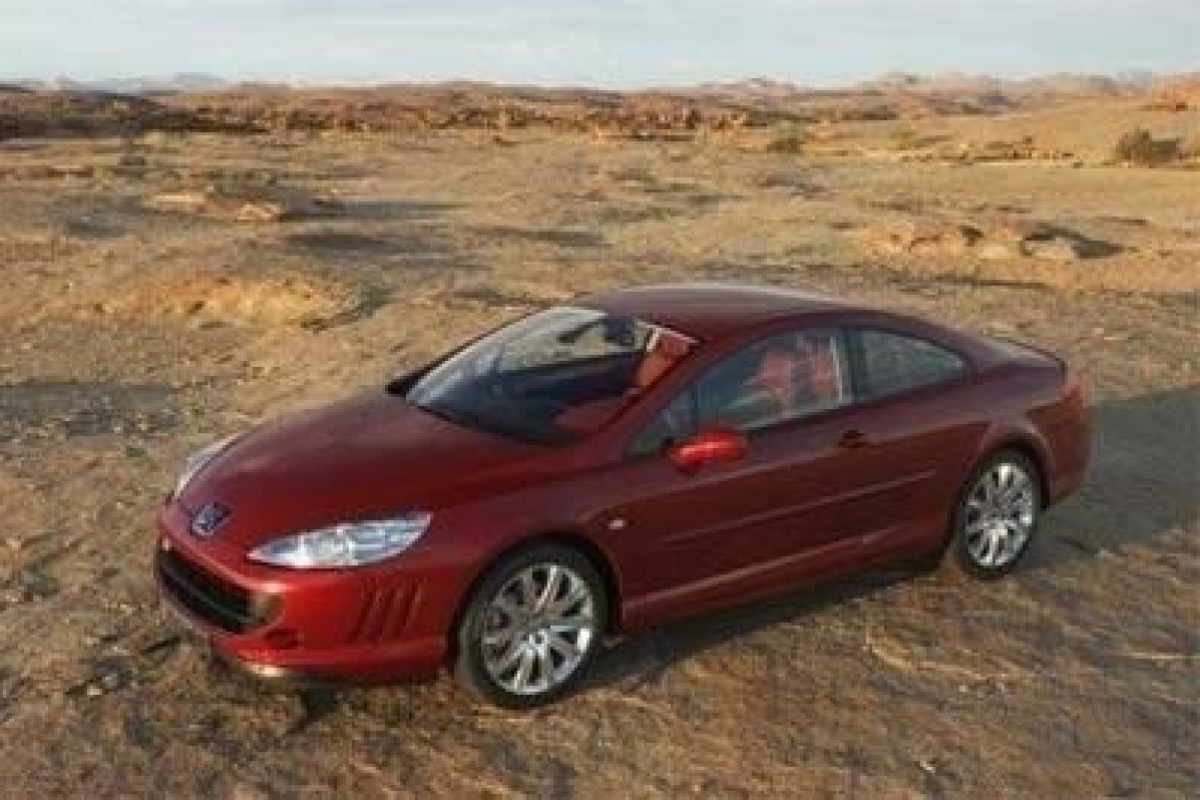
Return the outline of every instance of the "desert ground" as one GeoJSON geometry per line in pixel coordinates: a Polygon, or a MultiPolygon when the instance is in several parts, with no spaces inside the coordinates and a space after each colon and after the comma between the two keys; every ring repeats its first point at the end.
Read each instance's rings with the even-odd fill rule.
{"type": "Polygon", "coordinates": [[[449,796],[1184,797],[1200,790],[1200,172],[1181,164],[1153,168],[1112,163],[1112,143],[1136,125],[1181,138],[1200,134],[1200,108],[1150,108],[1138,100],[1106,98],[994,113],[806,124],[802,136],[776,126],[646,138],[543,127],[393,131],[145,132],[122,136],[13,137],[0,144],[0,638],[0,794],[7,796],[449,796]],[[984,585],[943,574],[880,574],[674,625],[615,644],[578,695],[532,714],[506,714],[477,705],[448,681],[297,696],[224,672],[160,610],[150,568],[156,510],[182,459],[192,449],[265,417],[370,387],[501,321],[588,291],[629,284],[695,280],[752,282],[834,292],[1059,351],[1088,378],[1095,422],[1094,467],[1082,492],[1048,513],[1030,561],[1009,580],[984,585]]]}

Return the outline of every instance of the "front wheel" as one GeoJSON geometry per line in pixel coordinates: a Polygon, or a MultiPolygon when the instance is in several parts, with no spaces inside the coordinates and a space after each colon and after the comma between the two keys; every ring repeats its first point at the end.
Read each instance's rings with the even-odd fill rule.
{"type": "Polygon", "coordinates": [[[1010,573],[1029,549],[1039,520],[1042,503],[1039,475],[1036,465],[1024,454],[1014,451],[1003,451],[991,457],[974,472],[964,488],[956,510],[953,547],[955,562],[962,571],[976,578],[994,579],[1010,573]]]}
{"type": "Polygon", "coordinates": [[[501,707],[520,709],[539,706],[562,697],[583,674],[599,646],[607,618],[607,602],[602,579],[591,560],[575,549],[549,544],[521,551],[501,560],[487,574],[472,595],[457,634],[456,679],[466,688],[501,707]]]}

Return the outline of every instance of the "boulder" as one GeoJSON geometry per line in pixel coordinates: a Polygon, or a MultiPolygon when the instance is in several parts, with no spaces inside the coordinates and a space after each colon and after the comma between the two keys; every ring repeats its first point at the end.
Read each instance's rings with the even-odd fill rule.
{"type": "Polygon", "coordinates": [[[887,252],[902,253],[965,253],[983,236],[980,230],[970,225],[941,220],[909,220],[892,225],[884,230],[878,242],[880,248],[887,252]]]}
{"type": "Polygon", "coordinates": [[[143,202],[150,209],[174,213],[182,213],[246,223],[266,223],[331,216],[340,210],[339,204],[331,199],[314,196],[299,188],[265,184],[233,186],[211,185],[199,190],[188,190],[162,193],[149,198],[143,202]]]}
{"type": "Polygon", "coordinates": [[[871,236],[876,249],[892,254],[971,255],[988,260],[1006,260],[1024,257],[1065,262],[1103,257],[1120,251],[1120,247],[1111,243],[1091,238],[1070,229],[1034,220],[1008,219],[985,225],[940,219],[920,219],[894,223],[871,236]]]}

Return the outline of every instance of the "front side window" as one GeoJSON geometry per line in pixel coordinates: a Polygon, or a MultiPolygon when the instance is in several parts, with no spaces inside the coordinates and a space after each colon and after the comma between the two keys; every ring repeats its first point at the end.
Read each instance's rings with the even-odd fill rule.
{"type": "Polygon", "coordinates": [[[640,320],[589,309],[562,307],[540,312],[494,332],[437,365],[404,392],[407,400],[420,408],[460,424],[529,441],[549,443],[581,438],[599,429],[657,381],[692,349],[693,341],[679,333],[640,320]]]}
{"type": "Polygon", "coordinates": [[[742,431],[752,431],[838,407],[849,402],[848,364],[839,331],[829,329],[792,332],[774,336],[752,345],[714,367],[699,380],[696,385],[699,427],[729,426],[742,431]]]}
{"type": "Polygon", "coordinates": [[[715,365],[684,391],[636,437],[631,448],[633,454],[654,452],[704,428],[726,427],[745,432],[759,430],[848,404],[851,400],[848,363],[842,337],[837,329],[812,329],[776,335],[753,344],[715,365]]]}
{"type": "Polygon", "coordinates": [[[662,452],[666,449],[687,439],[695,432],[696,422],[695,391],[690,387],[680,393],[660,412],[651,421],[634,439],[629,449],[630,455],[643,455],[662,452]]]}
{"type": "Polygon", "coordinates": [[[856,331],[856,344],[861,355],[862,370],[861,391],[865,399],[872,399],[950,380],[964,373],[966,369],[965,361],[954,352],[927,340],[889,331],[870,329],[856,331]]]}

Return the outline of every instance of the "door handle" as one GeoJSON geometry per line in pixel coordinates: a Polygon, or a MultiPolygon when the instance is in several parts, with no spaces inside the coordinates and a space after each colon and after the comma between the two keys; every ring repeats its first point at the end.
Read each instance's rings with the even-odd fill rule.
{"type": "Polygon", "coordinates": [[[869,440],[866,434],[859,430],[849,430],[842,434],[837,443],[839,447],[846,449],[856,449],[864,447],[869,444],[869,440]]]}

